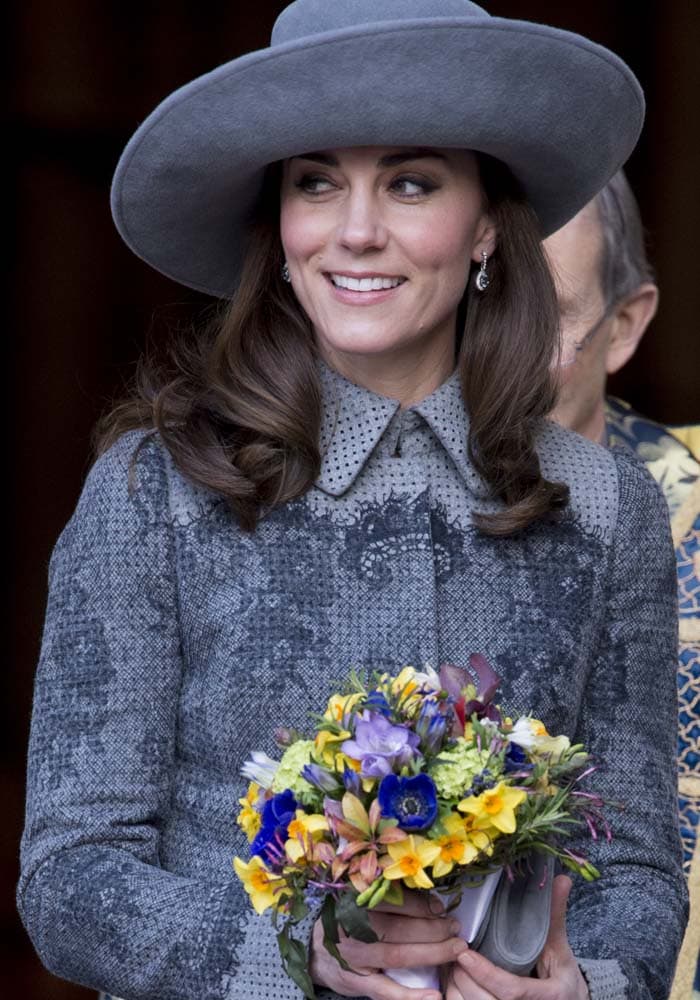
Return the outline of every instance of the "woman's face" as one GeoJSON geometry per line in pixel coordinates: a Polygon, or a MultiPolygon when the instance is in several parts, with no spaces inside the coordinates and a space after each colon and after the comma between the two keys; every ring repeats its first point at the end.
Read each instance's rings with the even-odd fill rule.
{"type": "Polygon", "coordinates": [[[345,149],[329,149],[292,158],[284,163],[281,193],[281,237],[294,292],[312,322],[322,355],[342,370],[363,357],[374,362],[415,358],[448,357],[453,365],[456,312],[465,289],[471,262],[480,260],[482,250],[493,251],[495,232],[486,214],[475,154],[465,150],[383,147],[358,147],[345,149]]]}

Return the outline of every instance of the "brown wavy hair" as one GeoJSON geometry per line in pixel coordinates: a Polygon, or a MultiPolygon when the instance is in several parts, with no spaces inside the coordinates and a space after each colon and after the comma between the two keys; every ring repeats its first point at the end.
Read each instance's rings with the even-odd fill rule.
{"type": "MultiPolygon", "coordinates": [[[[274,165],[268,171],[251,234],[239,287],[231,303],[222,303],[197,335],[177,338],[163,359],[145,355],[138,366],[132,393],[99,422],[96,447],[103,452],[121,433],[138,427],[156,429],[185,477],[225,497],[243,530],[253,531],[264,511],[306,494],[320,473],[321,395],[317,368],[318,350],[309,320],[281,276],[282,254],[279,232],[280,165],[274,165]]],[[[475,523],[488,535],[511,535],[568,502],[568,487],[543,479],[533,441],[541,420],[553,407],[556,395],[551,370],[558,348],[558,310],[554,286],[541,247],[538,221],[508,169],[497,161],[479,153],[480,174],[490,213],[498,228],[498,247],[489,264],[491,282],[485,294],[472,293],[470,281],[458,314],[457,359],[465,402],[470,416],[469,447],[471,461],[506,508],[496,513],[475,515],[475,523]]]]}

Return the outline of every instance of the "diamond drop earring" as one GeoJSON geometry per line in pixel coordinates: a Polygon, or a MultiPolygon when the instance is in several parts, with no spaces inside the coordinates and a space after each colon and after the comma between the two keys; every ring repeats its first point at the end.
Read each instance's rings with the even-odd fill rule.
{"type": "Polygon", "coordinates": [[[291,283],[291,278],[288,266],[286,260],[281,269],[281,274],[282,278],[285,283],[291,283]]]}
{"type": "Polygon", "coordinates": [[[476,289],[480,292],[484,292],[488,287],[490,283],[490,278],[487,272],[488,255],[486,251],[482,251],[481,256],[481,266],[475,278],[476,289]]]}

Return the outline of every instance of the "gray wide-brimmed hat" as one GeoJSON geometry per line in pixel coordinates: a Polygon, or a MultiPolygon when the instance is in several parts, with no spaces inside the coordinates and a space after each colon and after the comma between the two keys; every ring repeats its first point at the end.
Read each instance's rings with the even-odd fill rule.
{"type": "Polygon", "coordinates": [[[210,295],[227,299],[234,292],[245,249],[247,224],[268,164],[301,153],[348,146],[421,146],[466,148],[492,155],[507,164],[522,186],[541,223],[543,238],[561,227],[595,195],[627,159],[638,139],[644,116],[644,97],[635,76],[616,55],[579,35],[530,22],[492,17],[470,0],[295,0],[277,18],[270,47],[239,57],[190,82],[167,97],[138,128],[119,161],[112,186],[112,211],[119,233],[138,256],[174,280],[210,295]]]}

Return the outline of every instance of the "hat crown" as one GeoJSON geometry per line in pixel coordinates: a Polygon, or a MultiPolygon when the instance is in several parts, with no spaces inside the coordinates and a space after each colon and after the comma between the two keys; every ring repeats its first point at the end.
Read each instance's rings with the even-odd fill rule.
{"type": "Polygon", "coordinates": [[[327,32],[340,30],[378,22],[443,18],[488,18],[488,14],[476,4],[466,0],[294,0],[278,17],[272,30],[271,45],[276,45],[327,32]]]}

